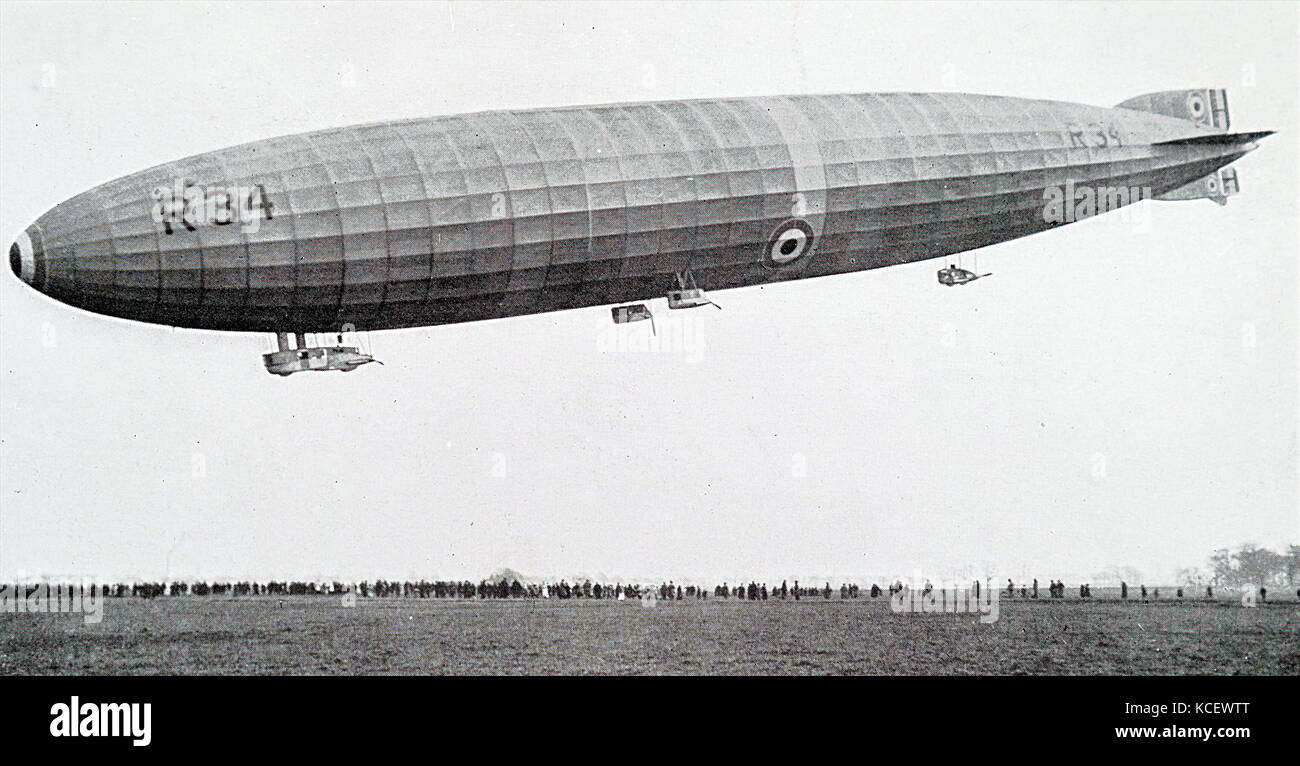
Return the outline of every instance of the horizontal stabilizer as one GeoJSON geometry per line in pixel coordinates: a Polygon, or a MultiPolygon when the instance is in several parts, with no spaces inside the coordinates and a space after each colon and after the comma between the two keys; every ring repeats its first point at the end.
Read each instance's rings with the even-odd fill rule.
{"type": "Polygon", "coordinates": [[[1208,144],[1243,144],[1256,141],[1273,134],[1274,130],[1236,133],[1209,134],[1160,142],[1152,145],[1185,145],[1208,144]]]}
{"type": "Polygon", "coordinates": [[[1236,169],[1230,167],[1219,169],[1203,177],[1183,186],[1156,196],[1157,200],[1173,201],[1199,199],[1209,199],[1220,205],[1226,205],[1227,198],[1238,193],[1240,189],[1236,169]]]}
{"type": "Polygon", "coordinates": [[[1168,91],[1145,94],[1127,100],[1115,106],[1124,108],[1169,116],[1187,120],[1204,127],[1228,130],[1230,123],[1225,89],[1198,89],[1194,90],[1168,91]]]}

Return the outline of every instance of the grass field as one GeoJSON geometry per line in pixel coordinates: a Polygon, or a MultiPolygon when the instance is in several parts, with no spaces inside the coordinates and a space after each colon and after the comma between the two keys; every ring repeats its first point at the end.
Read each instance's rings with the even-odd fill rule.
{"type": "Polygon", "coordinates": [[[1300,607],[1293,601],[1247,608],[1233,602],[1002,601],[998,622],[980,625],[976,614],[894,614],[885,599],[778,602],[697,601],[661,602],[648,609],[633,601],[458,601],[362,599],[349,609],[334,597],[257,598],[173,597],[149,600],[106,599],[102,624],[86,625],[79,614],[0,614],[0,674],[981,674],[1300,674],[1300,607]]]}

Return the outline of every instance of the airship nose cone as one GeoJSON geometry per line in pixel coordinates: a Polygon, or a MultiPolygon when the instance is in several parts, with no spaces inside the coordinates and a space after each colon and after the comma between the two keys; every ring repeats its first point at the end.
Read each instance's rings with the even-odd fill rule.
{"type": "Polygon", "coordinates": [[[28,284],[39,288],[37,281],[41,256],[34,244],[29,231],[24,231],[11,245],[9,251],[9,259],[10,267],[15,275],[28,284]]]}

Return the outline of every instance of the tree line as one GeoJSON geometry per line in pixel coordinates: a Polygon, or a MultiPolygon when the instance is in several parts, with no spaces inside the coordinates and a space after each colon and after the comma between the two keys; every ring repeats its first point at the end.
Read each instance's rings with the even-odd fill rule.
{"type": "Polygon", "coordinates": [[[1183,584],[1203,586],[1214,585],[1225,588],[1238,588],[1249,585],[1269,587],[1283,587],[1300,586],[1300,545],[1290,545],[1285,551],[1277,552],[1248,542],[1233,549],[1223,548],[1215,551],[1203,568],[1192,567],[1180,571],[1177,579],[1183,584]]]}

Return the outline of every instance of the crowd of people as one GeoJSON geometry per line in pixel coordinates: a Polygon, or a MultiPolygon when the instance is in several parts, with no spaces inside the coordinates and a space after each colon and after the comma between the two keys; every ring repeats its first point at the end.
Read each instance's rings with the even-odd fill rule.
{"type": "MultiPolygon", "coordinates": [[[[633,599],[680,600],[709,598],[747,600],[832,598],[837,591],[841,599],[859,598],[860,588],[855,584],[842,584],[836,592],[828,582],[819,587],[803,587],[797,580],[792,587],[785,581],[778,588],[755,582],[734,586],[724,583],[710,589],[693,584],[681,585],[671,581],[655,586],[625,583],[602,583],[589,580],[571,583],[564,579],[553,583],[523,583],[518,580],[444,581],[392,581],[380,579],[358,583],[297,581],[185,582],[116,583],[96,586],[104,596],[119,598],[131,597],[148,599],[166,596],[341,596],[350,593],[363,598],[472,599],[633,599]]],[[[880,595],[879,587],[872,585],[871,597],[880,595]]]]}
{"type": "MultiPolygon", "coordinates": [[[[725,582],[710,589],[695,584],[681,585],[669,580],[657,586],[622,583],[576,582],[521,582],[517,579],[466,581],[392,581],[381,579],[357,583],[300,581],[174,582],[115,583],[96,586],[104,596],[145,598],[189,596],[343,596],[349,594],[363,598],[456,599],[488,599],[693,600],[712,599],[750,601],[785,600],[822,600],[891,597],[909,588],[900,579],[883,590],[875,583],[865,590],[856,584],[843,583],[835,590],[828,581],[821,586],[809,586],[783,581],[778,587],[755,581],[734,585],[725,582]]],[[[1001,599],[1040,599],[1040,582],[1036,579],[1017,585],[1010,578],[998,594],[1001,599]]],[[[1066,583],[1052,579],[1045,590],[1047,599],[1066,599],[1066,583]]],[[[1135,601],[1161,600],[1161,589],[1140,584],[1135,601]]],[[[992,584],[975,580],[968,587],[968,592],[977,598],[992,584]]],[[[1078,600],[1093,600],[1092,584],[1082,582],[1078,587],[1078,600]]],[[[1119,600],[1130,600],[1129,583],[1121,582],[1118,589],[1119,600]]],[[[1215,599],[1214,585],[1204,586],[1204,599],[1215,599]]],[[[1187,588],[1177,587],[1173,596],[1177,599],[1188,598],[1187,588]]],[[[1259,601],[1267,601],[1268,589],[1260,586],[1256,594],[1259,601]]],[[[928,580],[922,588],[926,596],[935,588],[928,580]]],[[[1300,588],[1295,594],[1300,601],[1300,588]]]]}

